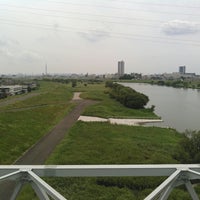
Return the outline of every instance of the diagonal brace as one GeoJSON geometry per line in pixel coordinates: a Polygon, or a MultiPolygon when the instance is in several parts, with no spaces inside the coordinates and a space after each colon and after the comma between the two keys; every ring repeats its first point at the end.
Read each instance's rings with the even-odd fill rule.
{"type": "Polygon", "coordinates": [[[157,195],[161,194],[163,190],[170,186],[172,186],[179,176],[180,176],[181,170],[177,170],[170,176],[159,186],[149,195],[143,200],[153,200],[157,195]]]}
{"type": "Polygon", "coordinates": [[[27,171],[28,174],[31,181],[33,181],[37,186],[38,187],[40,188],[50,196],[54,199],[57,200],[66,200],[66,198],[65,198],[54,189],[44,181],[41,178],[31,171],[27,171]]]}

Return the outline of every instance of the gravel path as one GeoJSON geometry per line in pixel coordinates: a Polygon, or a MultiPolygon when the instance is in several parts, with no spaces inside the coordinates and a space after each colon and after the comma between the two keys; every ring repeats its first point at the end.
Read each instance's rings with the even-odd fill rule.
{"type": "MultiPolygon", "coordinates": [[[[16,161],[12,164],[19,165],[40,165],[45,164],[46,160],[55,148],[61,141],[67,133],[67,132],[75,123],[83,111],[86,107],[95,103],[95,101],[87,100],[74,100],[77,104],[75,108],[59,123],[46,135],[42,138],[32,147],[26,152],[16,161]]],[[[9,181],[10,182],[3,182],[5,183],[0,185],[0,200],[9,200],[11,197],[11,191],[13,191],[14,187],[14,183],[9,181]]]]}

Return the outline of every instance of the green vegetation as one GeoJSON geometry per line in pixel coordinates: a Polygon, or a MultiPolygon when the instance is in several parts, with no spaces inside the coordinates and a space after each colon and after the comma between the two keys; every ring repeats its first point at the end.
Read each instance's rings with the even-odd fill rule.
{"type": "Polygon", "coordinates": [[[177,88],[185,88],[200,89],[200,82],[199,80],[187,79],[181,78],[183,79],[171,80],[150,80],[152,79],[146,80],[128,80],[130,81],[126,80],[122,80],[120,81],[127,82],[135,82],[146,83],[158,85],[163,86],[167,86],[177,88]]]}
{"type": "Polygon", "coordinates": [[[81,95],[82,98],[88,99],[92,99],[97,101],[97,103],[85,109],[83,115],[92,116],[96,116],[106,118],[112,117],[117,118],[159,118],[152,111],[152,109],[131,109],[126,107],[119,102],[109,97],[108,91],[109,90],[105,88],[105,83],[91,84],[87,84],[87,87],[84,86],[84,83],[82,83],[77,86],[74,91],[79,91],[83,92],[81,95]]]}
{"type": "Polygon", "coordinates": [[[176,159],[180,160],[183,163],[199,163],[200,161],[200,131],[186,131],[184,136],[180,142],[180,147],[176,152],[176,159]]]}
{"type": "Polygon", "coordinates": [[[67,114],[72,108],[73,104],[68,103],[72,96],[72,92],[68,88],[68,86],[56,83],[48,83],[42,82],[41,87],[39,91],[37,91],[39,95],[32,97],[22,101],[18,101],[10,105],[4,107],[0,107],[0,148],[0,164],[10,164],[14,162],[21,154],[29,148],[35,143],[44,135],[50,131],[55,124],[67,114]],[[14,110],[17,108],[19,110],[14,110]]]}
{"type": "MultiPolygon", "coordinates": [[[[179,163],[174,158],[174,153],[182,136],[172,129],[168,129],[149,127],[136,127],[117,125],[111,125],[107,123],[90,123],[78,122],[70,131],[68,135],[58,147],[48,161],[47,164],[127,164],[179,163]]],[[[47,179],[51,185],[57,189],[69,199],[114,199],[142,199],[154,188],[163,181],[163,177],[159,178],[131,178],[133,177],[125,178],[121,177],[121,178],[88,178],[47,179]]]]}
{"type": "Polygon", "coordinates": [[[129,87],[126,87],[116,83],[110,82],[106,82],[106,87],[108,87],[110,88],[109,93],[110,97],[115,99],[125,106],[129,108],[138,109],[142,109],[147,104],[149,100],[147,96],[141,93],[137,92],[133,89],[129,87]]]}
{"type": "Polygon", "coordinates": [[[170,163],[175,163],[179,162],[173,159],[173,154],[177,146],[178,141],[183,137],[175,131],[171,129],[167,129],[151,127],[128,126],[118,125],[112,125],[108,123],[96,123],[92,122],[88,123],[81,122],[77,122],[75,126],[71,129],[68,135],[59,146],[47,163],[52,164],[129,164],[170,163]]]}
{"type": "MultiPolygon", "coordinates": [[[[115,100],[110,98],[104,83],[100,82],[83,82],[77,81],[77,85],[73,88],[71,82],[63,81],[59,81],[53,82],[41,82],[40,90],[35,91],[38,95],[25,100],[0,109],[1,113],[0,118],[0,164],[10,164],[16,159],[28,148],[51,129],[59,120],[71,110],[74,105],[69,101],[72,97],[72,91],[83,92],[81,97],[96,100],[97,103],[87,108],[83,114],[87,115],[105,117],[150,118],[158,117],[153,113],[151,109],[130,109],[115,100]],[[17,108],[18,110],[11,110],[17,108]]],[[[152,127],[143,127],[116,125],[112,125],[108,123],[86,123],[78,121],[70,130],[69,133],[56,149],[47,162],[47,164],[127,164],[180,163],[180,155],[175,154],[175,150],[182,149],[182,141],[186,138],[172,129],[167,129],[152,127]]],[[[158,185],[166,178],[164,177],[157,177],[140,178],[128,177],[108,178],[47,178],[45,180],[68,199],[108,200],[139,200],[143,199],[158,185]]],[[[183,199],[190,199],[183,188],[179,188],[171,195],[170,200],[183,199]]],[[[36,196],[30,192],[30,188],[28,186],[18,199],[19,200],[29,199],[36,200],[36,196]]]]}
{"type": "Polygon", "coordinates": [[[177,88],[185,88],[200,89],[200,82],[196,80],[192,80],[182,79],[178,80],[180,79],[176,80],[157,80],[151,81],[151,84],[155,84],[163,86],[165,86],[163,85],[177,88]]]}

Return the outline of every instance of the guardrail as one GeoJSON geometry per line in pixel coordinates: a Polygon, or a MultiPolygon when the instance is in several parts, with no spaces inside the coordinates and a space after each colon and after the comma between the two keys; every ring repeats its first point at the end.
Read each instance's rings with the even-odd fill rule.
{"type": "Polygon", "coordinates": [[[40,200],[49,200],[51,196],[51,198],[57,200],[65,200],[67,199],[60,194],[43,180],[42,181],[41,177],[125,177],[129,176],[134,177],[162,176],[169,177],[150,194],[144,200],[154,200],[152,199],[166,200],[169,196],[172,190],[176,187],[180,185],[185,185],[190,195],[193,200],[199,200],[198,196],[195,191],[192,185],[191,180],[195,180],[200,179],[200,164],[182,165],[177,165],[171,164],[173,165],[40,165],[36,166],[32,165],[6,165],[0,166],[0,183],[6,181],[13,180],[17,182],[17,183],[11,192],[11,200],[16,199],[21,189],[25,183],[30,183],[40,200]]]}

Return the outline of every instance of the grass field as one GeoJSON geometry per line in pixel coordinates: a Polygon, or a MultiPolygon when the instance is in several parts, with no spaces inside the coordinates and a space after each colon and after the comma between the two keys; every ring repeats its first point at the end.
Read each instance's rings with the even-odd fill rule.
{"type": "Polygon", "coordinates": [[[55,124],[60,120],[72,109],[73,105],[68,102],[72,97],[72,93],[67,85],[60,84],[54,83],[48,83],[42,82],[39,90],[37,91],[40,95],[30,98],[26,100],[17,102],[8,106],[0,108],[1,113],[0,114],[0,164],[10,164],[14,162],[19,156],[31,146],[35,143],[44,135],[50,131],[55,124]],[[15,109],[17,108],[20,110],[13,110],[11,109],[15,109]]]}
{"type": "Polygon", "coordinates": [[[111,117],[120,118],[160,118],[154,114],[150,109],[138,109],[140,110],[130,109],[125,107],[121,104],[115,100],[110,98],[106,91],[108,91],[107,90],[104,83],[99,83],[101,84],[88,84],[87,88],[82,86],[83,85],[79,85],[76,89],[76,91],[81,91],[83,92],[81,96],[82,98],[91,99],[98,101],[100,101],[98,103],[87,108],[83,114],[86,115],[91,116],[95,116],[107,118],[111,117]]]}
{"type": "MultiPolygon", "coordinates": [[[[70,131],[70,132],[48,160],[47,164],[59,164],[63,165],[72,164],[139,164],[178,163],[178,161],[173,158],[174,153],[178,147],[178,143],[183,136],[174,131],[176,130],[151,127],[138,127],[118,125],[113,125],[106,123],[92,123],[78,122],[70,131]]],[[[164,179],[162,178],[122,178],[81,178],[59,179],[48,179],[48,181],[62,193],[68,199],[112,199],[138,199],[142,199],[164,179]]],[[[189,196],[182,191],[183,195],[187,197],[189,196]]]]}
{"type": "MultiPolygon", "coordinates": [[[[145,118],[157,118],[157,116],[149,110],[135,110],[126,108],[114,100],[109,98],[103,83],[99,84],[87,84],[87,87],[79,83],[77,87],[73,88],[69,85],[49,82],[43,82],[39,91],[40,95],[6,107],[0,116],[0,164],[10,164],[16,159],[28,148],[51,129],[60,119],[72,109],[73,105],[69,100],[72,98],[72,92],[76,91],[81,92],[82,98],[97,100],[97,104],[87,108],[83,114],[87,115],[104,117],[145,118]],[[22,108],[21,111],[12,112],[8,109],[22,108]],[[29,111],[22,109],[30,107],[29,111]],[[38,107],[33,105],[41,105],[45,106],[38,107]]],[[[178,163],[174,156],[174,152],[179,146],[182,135],[178,134],[175,130],[151,127],[135,127],[119,125],[112,125],[108,123],[92,123],[78,122],[70,129],[69,133],[50,157],[46,164],[131,164],[174,163],[178,163]]],[[[163,177],[157,178],[122,178],[58,178],[54,179],[48,178],[47,181],[55,188],[69,199],[107,200],[129,200],[142,199],[163,180],[163,177]]],[[[34,200],[38,199],[30,192],[30,188],[26,189],[17,200],[33,199],[34,200]]],[[[171,199],[190,199],[183,189],[178,193],[179,188],[171,199]]]]}

